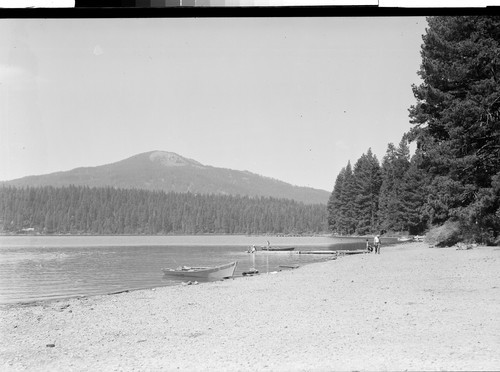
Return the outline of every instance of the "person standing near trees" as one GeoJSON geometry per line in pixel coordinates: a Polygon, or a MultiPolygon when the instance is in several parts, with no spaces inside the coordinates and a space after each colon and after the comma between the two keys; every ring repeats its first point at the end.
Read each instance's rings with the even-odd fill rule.
{"type": "Polygon", "coordinates": [[[375,235],[374,240],[374,253],[376,254],[380,254],[380,246],[381,244],[379,235],[375,235]]]}

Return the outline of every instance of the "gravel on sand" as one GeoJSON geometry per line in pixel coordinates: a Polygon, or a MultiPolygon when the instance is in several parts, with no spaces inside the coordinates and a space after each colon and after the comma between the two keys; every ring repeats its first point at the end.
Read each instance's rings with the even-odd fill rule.
{"type": "Polygon", "coordinates": [[[110,295],[17,305],[0,305],[0,370],[5,371],[153,371],[157,370],[210,371],[317,371],[352,370],[500,370],[500,249],[496,247],[479,247],[469,250],[450,248],[429,248],[424,242],[382,247],[381,255],[369,254],[347,256],[282,272],[195,285],[157,288],[110,295]]]}

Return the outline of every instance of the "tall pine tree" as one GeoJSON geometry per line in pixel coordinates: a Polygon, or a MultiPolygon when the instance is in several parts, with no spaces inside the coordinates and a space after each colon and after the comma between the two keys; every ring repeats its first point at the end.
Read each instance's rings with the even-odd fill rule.
{"type": "Polygon", "coordinates": [[[340,233],[344,235],[349,235],[354,233],[356,228],[355,199],[355,181],[354,176],[350,162],[349,161],[345,169],[342,187],[342,191],[340,197],[340,204],[338,224],[340,233]]]}
{"type": "Polygon", "coordinates": [[[342,168],[336,179],[334,187],[327,204],[328,222],[329,230],[335,233],[340,233],[340,216],[341,201],[342,189],[345,176],[346,169],[342,168]]]}
{"type": "Polygon", "coordinates": [[[353,175],[354,175],[355,203],[356,233],[363,235],[373,232],[377,229],[378,221],[377,214],[378,210],[379,194],[381,183],[380,165],[376,157],[372,153],[370,148],[366,153],[362,155],[355,165],[353,175]]]}
{"type": "Polygon", "coordinates": [[[410,108],[410,116],[414,125],[410,133],[411,139],[416,141],[422,156],[419,168],[428,174],[431,180],[428,189],[429,195],[426,205],[428,209],[431,223],[440,224],[449,219],[460,221],[468,239],[477,239],[490,244],[500,233],[500,221],[498,210],[499,195],[495,193],[495,183],[500,175],[500,17],[470,16],[428,17],[429,28],[423,38],[422,63],[419,73],[424,83],[412,88],[418,103],[410,108]]]}
{"type": "Polygon", "coordinates": [[[401,201],[400,206],[403,212],[404,218],[404,229],[413,235],[419,235],[425,232],[428,226],[429,216],[428,210],[426,206],[428,183],[428,178],[426,173],[422,171],[419,167],[421,156],[418,150],[412,157],[408,168],[403,176],[400,186],[400,191],[401,201]]]}
{"type": "Polygon", "coordinates": [[[390,231],[408,231],[407,218],[404,206],[403,183],[403,179],[410,165],[410,158],[409,149],[406,137],[404,135],[397,148],[391,143],[388,146],[386,154],[383,159],[382,166],[382,182],[379,200],[379,209],[378,214],[381,221],[381,228],[390,231]]]}

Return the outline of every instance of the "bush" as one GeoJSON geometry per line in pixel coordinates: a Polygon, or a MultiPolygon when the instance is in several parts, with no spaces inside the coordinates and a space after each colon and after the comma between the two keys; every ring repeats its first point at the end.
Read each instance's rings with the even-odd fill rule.
{"type": "Polygon", "coordinates": [[[429,244],[434,245],[438,247],[444,247],[451,246],[462,240],[461,228],[459,222],[446,221],[443,225],[436,227],[431,228],[429,232],[426,235],[425,241],[429,244]]]}

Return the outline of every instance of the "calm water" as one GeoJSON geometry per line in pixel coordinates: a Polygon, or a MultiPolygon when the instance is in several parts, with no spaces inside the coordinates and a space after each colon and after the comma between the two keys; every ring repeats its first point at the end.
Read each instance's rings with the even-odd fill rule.
{"type": "Polygon", "coordinates": [[[301,255],[290,253],[259,252],[255,254],[246,254],[246,250],[251,244],[264,245],[268,239],[275,246],[295,246],[297,250],[359,249],[364,247],[364,239],[319,237],[294,237],[216,236],[50,236],[0,236],[0,304],[111,293],[120,291],[174,285],[178,285],[183,281],[164,277],[161,269],[167,267],[175,268],[182,265],[193,266],[211,266],[238,260],[238,265],[234,276],[241,276],[243,272],[253,267],[264,273],[280,270],[279,265],[295,264],[302,265],[325,260],[329,256],[301,255]]]}

